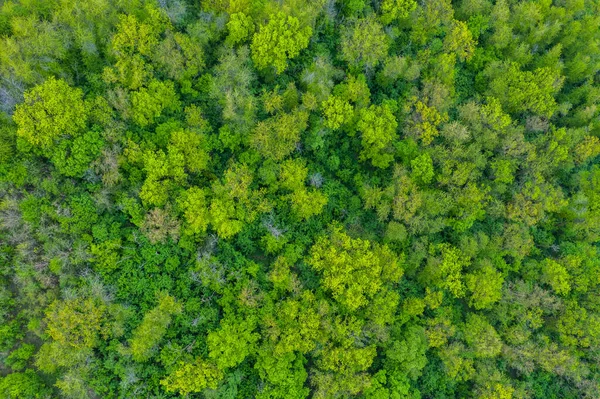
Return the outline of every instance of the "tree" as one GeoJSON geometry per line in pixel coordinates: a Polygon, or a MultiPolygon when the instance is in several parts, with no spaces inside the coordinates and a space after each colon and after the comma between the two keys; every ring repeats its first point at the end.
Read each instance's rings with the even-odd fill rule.
{"type": "Polygon", "coordinates": [[[465,340],[476,357],[486,358],[487,357],[494,357],[500,354],[502,347],[502,342],[498,334],[491,324],[482,316],[472,313],[468,314],[466,323],[464,329],[465,340]]]}
{"type": "Polygon", "coordinates": [[[165,39],[158,43],[152,57],[155,62],[168,78],[182,83],[197,77],[205,66],[204,53],[201,43],[191,36],[178,32],[174,32],[167,31],[165,39]]]}
{"type": "Polygon", "coordinates": [[[177,392],[181,395],[186,396],[191,393],[199,393],[207,388],[216,389],[218,383],[223,377],[223,373],[213,364],[199,357],[192,363],[180,362],[178,366],[165,378],[159,382],[163,385],[168,392],[177,392]]]}
{"type": "Polygon", "coordinates": [[[307,128],[308,112],[300,110],[296,110],[291,113],[283,113],[260,122],[254,130],[250,139],[252,146],[265,157],[277,160],[281,160],[293,152],[300,138],[301,133],[307,128]]]}
{"type": "Polygon", "coordinates": [[[331,95],[322,104],[323,113],[325,117],[324,125],[327,127],[335,130],[352,121],[352,119],[354,112],[352,105],[348,102],[337,96],[331,95]]]}
{"type": "Polygon", "coordinates": [[[489,264],[486,264],[479,270],[473,273],[468,273],[465,277],[465,283],[467,288],[471,293],[468,303],[476,309],[483,309],[488,308],[502,298],[502,287],[504,280],[503,276],[494,267],[489,264]]]}
{"type": "Polygon", "coordinates": [[[421,184],[429,184],[432,180],[434,176],[434,171],[432,159],[429,154],[425,153],[417,157],[411,161],[411,167],[412,169],[411,178],[417,182],[421,184]]]}
{"type": "Polygon", "coordinates": [[[367,109],[361,109],[359,115],[359,120],[356,127],[361,134],[362,149],[361,154],[361,159],[370,159],[373,166],[381,168],[387,168],[394,158],[391,144],[394,142],[397,136],[396,130],[398,125],[395,117],[392,112],[392,107],[386,103],[380,106],[372,105],[367,109]]]}
{"type": "Polygon", "coordinates": [[[2,377],[0,377],[0,392],[5,399],[46,399],[51,397],[52,393],[51,389],[45,386],[41,378],[32,370],[29,369],[21,373],[12,373],[2,377]]]}
{"type": "Polygon", "coordinates": [[[521,71],[517,63],[493,63],[486,70],[486,77],[491,79],[488,92],[491,96],[496,97],[509,112],[531,112],[542,116],[549,117],[555,112],[557,106],[554,96],[562,86],[564,79],[559,73],[546,67],[538,68],[533,71],[521,71]]]}
{"type": "Polygon", "coordinates": [[[107,309],[105,305],[91,298],[86,299],[74,299],[61,302],[57,301],[53,302],[46,311],[47,319],[47,325],[46,332],[54,341],[61,345],[70,346],[79,349],[92,348],[98,345],[100,341],[100,335],[107,335],[107,325],[104,326],[107,309]]]}
{"type": "Polygon", "coordinates": [[[562,295],[568,295],[571,289],[570,280],[571,279],[568,272],[564,266],[550,258],[546,258],[542,263],[541,267],[543,280],[548,283],[557,294],[562,295]]]}
{"type": "Polygon", "coordinates": [[[270,15],[268,23],[260,28],[258,32],[254,34],[251,45],[252,55],[252,60],[258,69],[264,69],[268,67],[274,67],[277,74],[281,73],[286,69],[288,60],[296,57],[300,52],[308,46],[310,37],[312,36],[312,28],[309,26],[302,27],[298,19],[280,12],[279,13],[270,15]]]}
{"type": "Polygon", "coordinates": [[[180,314],[182,311],[182,305],[176,301],[174,297],[164,293],[159,295],[157,306],[152,309],[145,314],[141,323],[136,327],[130,340],[129,341],[131,354],[133,359],[138,362],[143,362],[148,360],[153,354],[155,348],[160,342],[172,321],[173,316],[180,314]]]}
{"type": "Polygon", "coordinates": [[[136,90],[146,84],[152,75],[152,67],[147,64],[153,54],[160,56],[160,52],[155,52],[161,36],[170,23],[164,14],[155,7],[147,7],[145,11],[149,14],[143,21],[134,14],[120,15],[117,30],[110,43],[110,52],[117,59],[113,67],[106,67],[103,72],[103,79],[109,83],[118,83],[130,90],[136,90]]]}
{"type": "Polygon", "coordinates": [[[293,191],[286,197],[291,203],[293,212],[301,219],[305,220],[314,215],[320,214],[327,202],[327,198],[324,194],[317,190],[310,190],[304,185],[308,175],[308,170],[303,161],[296,159],[283,161],[279,176],[281,189],[293,191]]]}
{"type": "Polygon", "coordinates": [[[429,258],[428,265],[422,273],[422,278],[428,281],[432,281],[441,288],[446,289],[452,293],[455,298],[462,298],[465,294],[465,286],[463,280],[462,271],[469,263],[469,258],[463,254],[460,249],[453,247],[450,244],[444,243],[430,247],[430,251],[433,256],[429,258]]]}
{"type": "Polygon", "coordinates": [[[183,211],[186,223],[184,226],[184,230],[187,234],[196,235],[204,235],[210,223],[209,203],[206,197],[206,191],[198,187],[192,187],[182,194],[182,195],[178,200],[179,205],[183,211]]]}
{"type": "Polygon", "coordinates": [[[50,339],[42,345],[36,356],[36,366],[41,370],[47,373],[53,373],[62,368],[72,368],[85,363],[90,357],[94,348],[98,347],[103,341],[113,337],[119,337],[123,332],[121,324],[123,317],[123,311],[120,306],[107,304],[99,298],[93,297],[80,297],[70,299],[53,301],[45,311],[46,319],[46,333],[50,339]]]}
{"type": "Polygon", "coordinates": [[[53,150],[51,160],[62,175],[73,177],[81,177],[85,172],[91,168],[93,161],[97,159],[100,155],[105,143],[100,134],[94,131],[89,131],[71,140],[63,140],[59,142],[53,150]]]}
{"type": "Polygon", "coordinates": [[[329,58],[325,56],[318,56],[313,62],[302,71],[301,82],[307,91],[315,95],[317,101],[325,101],[331,92],[331,91],[334,86],[334,78],[340,75],[340,71],[336,69],[329,58]]]}
{"type": "Polygon", "coordinates": [[[430,107],[420,100],[415,103],[411,121],[409,119],[409,129],[416,137],[422,140],[423,144],[428,145],[432,143],[435,138],[439,135],[438,127],[448,120],[448,116],[439,112],[435,107],[430,107]]]}
{"type": "Polygon", "coordinates": [[[252,18],[242,12],[237,12],[230,15],[229,20],[227,26],[229,34],[226,41],[232,45],[245,42],[251,35],[254,31],[254,24],[252,18]]]}
{"type": "Polygon", "coordinates": [[[422,327],[414,326],[408,327],[401,335],[400,339],[392,341],[385,352],[385,360],[384,362],[385,368],[390,374],[390,384],[393,380],[392,375],[397,378],[405,377],[414,381],[421,375],[423,369],[427,363],[426,352],[428,348],[425,333],[422,327]]]}
{"type": "Polygon", "coordinates": [[[180,230],[180,225],[177,219],[173,217],[170,211],[170,207],[165,208],[167,209],[154,208],[147,213],[140,229],[143,234],[148,238],[151,243],[155,244],[160,242],[164,243],[168,237],[175,241],[179,240],[180,230]]]}
{"type": "Polygon", "coordinates": [[[140,199],[147,205],[163,206],[167,201],[169,196],[169,192],[176,183],[180,183],[186,176],[184,168],[185,162],[184,155],[180,153],[177,149],[172,147],[166,155],[161,149],[157,152],[146,152],[142,157],[144,165],[144,169],[147,175],[140,193],[140,199]]]}
{"type": "Polygon", "coordinates": [[[252,86],[255,80],[248,48],[243,46],[236,50],[232,49],[224,51],[214,69],[215,77],[204,77],[209,88],[209,96],[220,104],[222,117],[226,124],[220,130],[219,134],[225,148],[235,149],[243,143],[247,143],[247,135],[255,125],[255,117],[257,102],[252,91],[252,86]]]}
{"type": "Polygon", "coordinates": [[[167,147],[169,153],[179,153],[183,155],[186,170],[192,173],[197,173],[207,168],[210,158],[210,157],[207,151],[207,139],[205,135],[193,130],[187,130],[177,129],[171,133],[170,141],[167,147]]]}
{"type": "Polygon", "coordinates": [[[380,6],[381,14],[380,19],[384,24],[388,24],[392,22],[397,19],[406,18],[410,13],[416,9],[417,5],[416,0],[383,0],[380,6]]]}
{"type": "Polygon", "coordinates": [[[327,203],[327,197],[322,193],[316,190],[308,190],[305,188],[293,192],[289,197],[291,202],[293,211],[300,219],[305,220],[315,215],[320,214],[327,203]]]}
{"type": "Polygon", "coordinates": [[[160,117],[164,111],[173,111],[180,108],[180,103],[172,82],[163,82],[156,80],[152,80],[147,87],[143,87],[131,94],[132,116],[133,121],[142,127],[154,123],[155,119],[160,117]]]}
{"type": "Polygon", "coordinates": [[[334,299],[350,311],[354,311],[368,303],[386,285],[398,282],[403,272],[396,257],[387,246],[380,246],[365,240],[351,238],[338,227],[334,227],[330,236],[321,237],[311,249],[308,262],[313,269],[322,273],[324,288],[331,293],[334,299]]]}
{"type": "Polygon", "coordinates": [[[24,93],[24,103],[18,105],[13,116],[14,121],[18,125],[17,134],[32,145],[46,151],[50,149],[60,138],[76,137],[83,131],[87,122],[88,110],[83,98],[83,92],[77,88],[71,88],[64,80],[51,77],[43,83],[24,93]]]}
{"type": "Polygon", "coordinates": [[[449,33],[445,36],[444,43],[445,51],[456,55],[458,59],[462,61],[469,60],[473,55],[476,43],[472,36],[471,32],[465,22],[454,20],[449,33]]]}
{"type": "Polygon", "coordinates": [[[245,223],[249,223],[255,220],[259,214],[267,212],[271,209],[271,205],[264,197],[264,192],[260,189],[254,190],[250,187],[253,181],[253,174],[251,169],[245,164],[233,164],[226,171],[222,181],[213,182],[212,189],[214,196],[211,201],[210,208],[210,219],[213,227],[221,238],[228,238],[232,237],[240,232],[245,223]]]}
{"type": "Polygon", "coordinates": [[[289,353],[284,356],[274,356],[270,353],[266,351],[260,352],[256,366],[262,378],[269,382],[257,395],[257,399],[281,399],[285,398],[296,399],[303,399],[308,397],[309,391],[304,385],[308,375],[304,367],[305,359],[302,355],[296,355],[289,353]]]}
{"type": "Polygon", "coordinates": [[[209,357],[216,365],[219,370],[225,370],[229,368],[234,367],[243,361],[249,355],[255,353],[256,349],[255,345],[259,338],[259,334],[254,332],[255,324],[250,320],[235,320],[232,318],[228,318],[221,321],[219,329],[209,333],[207,337],[207,342],[209,350],[209,357]]]}
{"type": "Polygon", "coordinates": [[[356,20],[342,31],[341,46],[341,58],[346,61],[351,65],[361,68],[371,68],[376,66],[387,56],[389,47],[389,40],[382,27],[374,18],[366,18],[356,20]]]}

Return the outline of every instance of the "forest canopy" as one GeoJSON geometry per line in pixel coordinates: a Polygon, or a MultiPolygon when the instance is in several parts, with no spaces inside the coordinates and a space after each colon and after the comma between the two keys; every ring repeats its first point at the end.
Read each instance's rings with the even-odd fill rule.
{"type": "Polygon", "coordinates": [[[319,399],[355,398],[364,399],[575,399],[600,397],[600,1],[590,0],[0,0],[0,397],[10,399],[92,398],[319,399]]]}

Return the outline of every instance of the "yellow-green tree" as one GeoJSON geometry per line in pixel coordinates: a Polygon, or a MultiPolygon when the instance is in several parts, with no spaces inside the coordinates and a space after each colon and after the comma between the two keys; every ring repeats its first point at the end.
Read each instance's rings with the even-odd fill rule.
{"type": "Polygon", "coordinates": [[[13,116],[14,120],[18,126],[17,135],[23,138],[30,144],[43,150],[47,150],[61,138],[75,137],[81,134],[87,123],[88,109],[83,99],[83,92],[78,88],[73,88],[64,80],[51,77],[43,83],[24,93],[24,102],[18,105],[13,116]]]}
{"type": "Polygon", "coordinates": [[[264,69],[268,67],[274,67],[276,72],[280,74],[286,69],[288,60],[298,56],[299,52],[308,46],[312,31],[310,26],[301,26],[300,21],[296,18],[280,12],[270,16],[269,22],[261,27],[258,32],[253,37],[251,46],[252,54],[252,60],[258,69],[264,69]]]}
{"type": "Polygon", "coordinates": [[[336,226],[329,236],[321,237],[311,249],[308,261],[311,267],[322,274],[322,280],[323,288],[330,292],[334,299],[348,309],[353,311],[368,304],[371,299],[388,284],[392,284],[398,282],[403,273],[396,255],[385,245],[381,246],[362,239],[353,239],[336,226]]]}
{"type": "Polygon", "coordinates": [[[143,362],[148,360],[153,354],[154,349],[160,342],[172,321],[172,317],[182,312],[182,305],[177,302],[175,298],[167,294],[160,294],[157,306],[145,314],[141,323],[133,332],[132,338],[129,340],[131,354],[133,359],[138,362],[143,362]]]}
{"type": "Polygon", "coordinates": [[[368,108],[360,110],[359,117],[360,118],[357,124],[357,129],[361,134],[362,149],[361,154],[361,159],[370,159],[373,166],[384,168],[388,167],[394,158],[394,149],[392,145],[397,137],[397,128],[398,124],[392,110],[391,106],[387,104],[381,105],[372,105],[368,108]]]}

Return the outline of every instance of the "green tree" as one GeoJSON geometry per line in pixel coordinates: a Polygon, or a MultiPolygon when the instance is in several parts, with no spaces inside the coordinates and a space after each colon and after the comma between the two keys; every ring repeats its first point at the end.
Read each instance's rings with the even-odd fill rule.
{"type": "Polygon", "coordinates": [[[105,143],[101,136],[98,132],[90,131],[71,140],[63,140],[53,149],[53,153],[51,159],[54,164],[61,174],[72,177],[80,177],[88,170],[92,167],[92,162],[98,158],[105,143]]]}
{"type": "Polygon", "coordinates": [[[361,68],[365,67],[370,68],[377,66],[388,54],[389,44],[389,40],[382,27],[375,19],[371,18],[357,19],[350,25],[345,28],[342,33],[341,44],[341,58],[346,61],[351,65],[361,68]]]}
{"type": "Polygon", "coordinates": [[[172,321],[172,318],[182,312],[182,305],[176,301],[174,297],[164,293],[159,295],[157,306],[152,309],[145,314],[141,323],[136,327],[130,340],[129,341],[131,354],[133,359],[138,362],[142,362],[146,361],[152,357],[155,347],[159,344],[172,321]]]}
{"type": "Polygon", "coordinates": [[[182,362],[165,378],[159,382],[163,385],[168,392],[177,392],[181,395],[186,396],[191,393],[199,393],[207,388],[216,389],[218,383],[223,377],[223,373],[214,365],[198,357],[193,363],[188,363],[182,362]]]}
{"type": "Polygon", "coordinates": [[[567,270],[563,265],[547,257],[542,263],[541,267],[543,280],[550,285],[555,292],[560,295],[568,295],[571,289],[570,280],[571,279],[567,270]]]}
{"type": "Polygon", "coordinates": [[[464,329],[465,340],[476,357],[484,358],[497,356],[500,354],[502,347],[502,342],[499,335],[490,323],[482,316],[475,314],[469,314],[464,329]]]}
{"type": "Polygon", "coordinates": [[[417,5],[416,0],[383,0],[380,5],[381,16],[380,17],[384,24],[388,24],[392,22],[397,19],[406,18],[410,13],[416,9],[417,5]]]}
{"type": "Polygon", "coordinates": [[[260,336],[254,330],[256,325],[250,320],[241,321],[230,318],[221,321],[219,329],[209,333],[207,337],[207,342],[209,350],[209,357],[216,365],[219,370],[225,370],[235,366],[242,362],[245,358],[256,351],[256,343],[260,336]]]}
{"type": "Polygon", "coordinates": [[[353,311],[367,304],[386,285],[398,282],[403,273],[398,260],[391,250],[386,246],[377,245],[365,240],[351,238],[338,227],[334,227],[330,236],[321,237],[311,249],[309,261],[310,266],[323,274],[323,287],[330,292],[335,300],[348,309],[353,311]]]}
{"type": "Polygon", "coordinates": [[[517,63],[491,64],[486,71],[486,75],[490,80],[488,93],[497,98],[509,112],[531,112],[543,116],[550,117],[558,109],[554,96],[562,86],[564,79],[559,72],[546,67],[538,68],[533,71],[521,71],[517,63]]]}
{"type": "Polygon", "coordinates": [[[424,184],[429,184],[432,180],[434,176],[434,169],[432,159],[430,155],[426,153],[417,157],[411,161],[411,166],[412,170],[411,174],[411,178],[419,183],[424,184]]]}
{"type": "Polygon", "coordinates": [[[481,269],[474,272],[466,274],[465,279],[465,283],[467,288],[471,294],[468,303],[476,309],[481,309],[488,308],[502,298],[502,287],[504,280],[503,276],[493,266],[486,264],[481,269]]]}
{"type": "Polygon", "coordinates": [[[175,184],[182,182],[186,175],[184,168],[185,162],[185,157],[175,148],[171,148],[167,155],[161,150],[155,153],[150,151],[142,155],[143,164],[147,175],[139,195],[141,200],[148,205],[162,206],[168,201],[170,190],[174,188],[175,184]]]}
{"type": "Polygon", "coordinates": [[[155,63],[168,78],[182,83],[197,77],[203,69],[205,65],[205,57],[201,42],[195,38],[179,32],[173,32],[167,31],[165,39],[159,42],[151,55],[155,63]]]}
{"type": "Polygon", "coordinates": [[[352,119],[354,112],[352,105],[348,102],[337,96],[328,96],[328,99],[322,103],[322,107],[325,118],[324,125],[331,129],[338,129],[344,125],[352,121],[352,119]]]}
{"type": "Polygon", "coordinates": [[[277,160],[281,160],[293,152],[300,138],[301,133],[307,128],[308,113],[306,111],[296,110],[291,113],[283,113],[265,120],[259,123],[254,130],[250,139],[252,146],[265,157],[277,160]]]}
{"type": "Polygon", "coordinates": [[[309,26],[302,27],[299,20],[292,16],[280,12],[276,14],[270,15],[269,22],[261,27],[258,32],[253,35],[251,47],[253,63],[260,69],[264,69],[268,67],[274,67],[277,74],[281,73],[286,69],[288,60],[294,58],[299,55],[300,51],[306,48],[312,35],[312,28],[309,26]]]}
{"type": "Polygon", "coordinates": [[[83,99],[83,93],[80,89],[71,87],[64,80],[51,77],[43,83],[24,93],[24,103],[17,105],[13,118],[18,127],[17,134],[31,144],[44,150],[48,150],[61,138],[76,137],[83,131],[87,123],[88,109],[83,99]]]}
{"type": "Polygon", "coordinates": [[[180,103],[172,82],[163,82],[156,80],[152,80],[147,87],[143,87],[131,94],[132,116],[133,121],[142,127],[154,123],[155,119],[160,117],[164,111],[173,111],[180,108],[180,103]]]}
{"type": "Polygon", "coordinates": [[[422,140],[423,144],[428,145],[432,143],[435,138],[439,135],[439,126],[443,123],[448,121],[448,116],[439,112],[435,107],[430,107],[421,101],[417,101],[414,107],[414,112],[411,119],[408,122],[410,131],[418,138],[422,140]]]}
{"type": "Polygon", "coordinates": [[[190,187],[178,200],[179,204],[183,211],[186,224],[184,227],[184,231],[188,234],[195,235],[197,234],[202,236],[206,231],[210,222],[209,203],[206,197],[206,191],[198,187],[190,187]]]}
{"type": "Polygon", "coordinates": [[[370,159],[373,166],[381,168],[387,168],[394,158],[392,144],[397,137],[397,129],[398,125],[391,106],[386,103],[382,105],[371,105],[369,108],[360,110],[359,119],[356,126],[361,135],[362,148],[361,155],[361,159],[370,159]]]}
{"type": "Polygon", "coordinates": [[[430,250],[432,257],[430,257],[427,266],[421,275],[423,279],[433,282],[441,288],[446,289],[452,293],[454,297],[459,298],[465,296],[465,285],[463,281],[463,276],[462,272],[465,267],[469,265],[470,259],[459,249],[454,247],[446,243],[431,246],[430,250]]]}
{"type": "Polygon", "coordinates": [[[458,59],[462,61],[469,60],[473,55],[476,44],[472,36],[472,34],[465,22],[454,20],[451,29],[444,39],[444,43],[445,51],[456,55],[458,59]]]}
{"type": "Polygon", "coordinates": [[[33,371],[33,370],[29,369],[21,373],[12,373],[0,378],[0,392],[5,399],[43,399],[50,398],[52,394],[51,389],[47,387],[39,376],[33,371]]]}
{"type": "Polygon", "coordinates": [[[227,38],[227,42],[233,45],[245,42],[251,35],[254,31],[254,24],[252,18],[242,12],[237,12],[230,15],[229,20],[227,26],[229,33],[227,38]]]}

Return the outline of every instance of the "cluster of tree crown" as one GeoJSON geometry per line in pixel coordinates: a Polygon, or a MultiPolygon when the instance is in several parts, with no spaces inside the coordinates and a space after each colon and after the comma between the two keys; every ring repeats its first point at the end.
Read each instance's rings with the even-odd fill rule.
{"type": "Polygon", "coordinates": [[[6,0],[0,2],[0,397],[11,399],[89,398],[324,399],[451,399],[600,398],[600,0],[6,0]]]}

